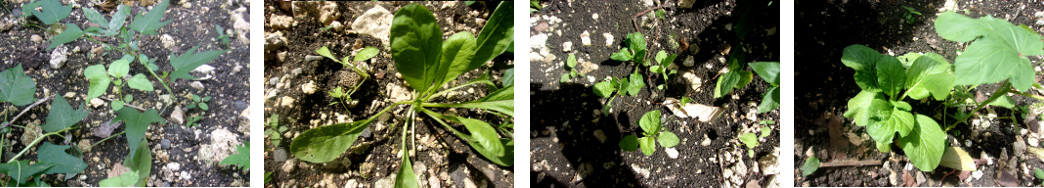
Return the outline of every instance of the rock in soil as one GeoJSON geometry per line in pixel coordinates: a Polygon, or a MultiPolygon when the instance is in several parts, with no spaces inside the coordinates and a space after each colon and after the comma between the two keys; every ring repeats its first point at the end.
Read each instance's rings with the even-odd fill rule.
{"type": "Polygon", "coordinates": [[[353,31],[360,34],[370,35],[375,38],[381,39],[383,46],[389,46],[389,38],[390,28],[393,18],[393,14],[386,9],[380,6],[375,6],[356,18],[351,25],[353,31]]]}
{"type": "Polygon", "coordinates": [[[216,165],[225,158],[235,152],[235,146],[241,144],[236,134],[230,132],[224,128],[219,128],[210,133],[210,143],[200,147],[198,154],[198,159],[206,165],[216,165]]]}

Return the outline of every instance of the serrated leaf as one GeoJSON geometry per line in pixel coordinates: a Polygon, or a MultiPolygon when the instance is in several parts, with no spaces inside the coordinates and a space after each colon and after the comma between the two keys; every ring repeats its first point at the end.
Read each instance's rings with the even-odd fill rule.
{"type": "Polygon", "coordinates": [[[638,149],[639,148],[638,137],[635,135],[628,135],[621,139],[621,140],[618,145],[622,149],[626,151],[634,151],[638,149]]]}
{"type": "Polygon", "coordinates": [[[627,62],[632,60],[633,56],[627,47],[620,49],[618,52],[611,54],[610,58],[617,61],[627,62]]]}
{"type": "Polygon", "coordinates": [[[96,65],[88,66],[84,71],[84,75],[89,81],[89,86],[86,101],[89,101],[102,95],[106,92],[111,81],[105,70],[105,66],[100,64],[96,65]]]}
{"type": "Polygon", "coordinates": [[[942,100],[946,99],[953,87],[954,77],[951,67],[953,66],[940,55],[933,53],[927,53],[914,60],[906,73],[907,80],[905,84],[908,89],[907,93],[911,98],[920,100],[931,95],[937,100],[942,100]]]}
{"type": "Polygon", "coordinates": [[[88,114],[88,112],[85,108],[79,110],[72,108],[63,96],[55,96],[54,101],[51,106],[50,111],[46,119],[47,123],[41,127],[47,132],[53,132],[68,128],[69,127],[85,118],[88,114]]]}
{"type": "Polygon", "coordinates": [[[664,131],[660,133],[660,134],[657,138],[658,143],[663,147],[668,148],[674,147],[679,144],[680,141],[678,137],[672,132],[668,131],[664,131]]]}
{"type": "Polygon", "coordinates": [[[965,171],[976,171],[975,161],[967,152],[962,149],[958,147],[947,147],[943,155],[939,164],[941,166],[947,167],[958,170],[965,171]]]}
{"type": "Polygon", "coordinates": [[[307,130],[293,139],[290,146],[290,150],[293,155],[301,160],[316,163],[323,163],[332,161],[345,152],[358,138],[364,129],[373,120],[368,118],[367,120],[323,126],[307,130]]]}
{"type": "Polygon", "coordinates": [[[74,41],[78,39],[83,36],[84,31],[74,24],[70,23],[66,23],[66,29],[61,33],[57,35],[51,39],[51,43],[47,49],[50,50],[61,45],[74,41]]]}
{"type": "Polygon", "coordinates": [[[638,141],[641,149],[643,153],[647,156],[651,156],[655,151],[656,150],[655,146],[655,138],[651,137],[640,137],[642,138],[638,138],[638,141]]]}
{"type": "Polygon", "coordinates": [[[134,20],[129,27],[135,31],[145,35],[152,35],[157,34],[156,30],[161,27],[171,22],[170,20],[165,22],[161,21],[169,4],[169,0],[165,0],[157,4],[144,15],[135,15],[134,20]]]}
{"type": "Polygon", "coordinates": [[[490,16],[477,37],[477,48],[475,48],[474,58],[472,58],[467,70],[472,70],[480,67],[497,56],[503,53],[513,45],[513,36],[514,32],[513,27],[513,4],[510,2],[501,2],[490,16]]]}
{"type": "Polygon", "coordinates": [[[153,91],[154,89],[152,84],[144,74],[140,73],[138,74],[137,74],[127,81],[128,86],[134,89],[136,89],[144,91],[153,91]]]}
{"type": "Polygon", "coordinates": [[[883,56],[875,50],[865,46],[856,44],[858,45],[851,45],[845,48],[843,52],[842,60],[841,60],[844,65],[855,70],[854,79],[859,87],[866,91],[876,92],[881,90],[878,84],[876,63],[883,56]]]}
{"type": "Polygon", "coordinates": [[[779,85],[780,80],[779,76],[780,68],[779,62],[754,62],[748,64],[754,72],[758,74],[765,81],[774,85],[779,85]]]}
{"type": "Polygon", "coordinates": [[[379,54],[379,49],[371,46],[372,47],[366,47],[359,51],[355,56],[353,60],[353,62],[359,62],[367,60],[372,58],[379,54]]]}
{"type": "Polygon", "coordinates": [[[222,165],[235,165],[247,170],[250,168],[250,159],[249,152],[250,148],[250,144],[251,143],[247,142],[243,144],[245,145],[240,145],[236,146],[237,150],[237,154],[229,155],[219,163],[222,165]]]}
{"type": "Polygon", "coordinates": [[[659,133],[661,129],[661,122],[660,120],[661,114],[659,110],[655,110],[644,113],[639,121],[639,125],[644,132],[651,134],[655,133],[659,133]]]}
{"type": "Polygon", "coordinates": [[[132,56],[128,55],[124,55],[121,59],[114,61],[113,62],[109,64],[108,70],[108,74],[114,77],[121,78],[127,74],[129,70],[129,65],[134,59],[132,56]]]}
{"type": "MultiPolygon", "coordinates": [[[[136,156],[136,152],[138,147],[144,140],[145,133],[149,125],[153,123],[158,123],[162,124],[165,122],[159,115],[157,109],[149,109],[143,113],[138,111],[137,109],[129,108],[121,108],[118,112],[116,119],[121,120],[126,124],[125,129],[125,134],[127,138],[128,148],[131,148],[129,156],[136,156]]],[[[148,151],[147,146],[145,151],[148,151]]],[[[124,165],[129,167],[131,165],[124,165]]]]}
{"type": "Polygon", "coordinates": [[[12,68],[0,72],[0,101],[9,102],[17,106],[23,106],[33,102],[35,99],[33,95],[37,89],[35,80],[25,75],[25,73],[22,68],[21,63],[12,68]]]}
{"type": "Polygon", "coordinates": [[[946,140],[947,134],[941,130],[939,126],[934,120],[927,116],[916,114],[916,119],[917,125],[910,135],[898,138],[904,152],[908,157],[910,161],[916,167],[922,171],[929,172],[934,170],[939,164],[946,147],[946,140]]]}
{"type": "Polygon", "coordinates": [[[816,171],[819,167],[820,163],[819,159],[813,156],[807,158],[801,169],[802,173],[802,176],[806,176],[810,175],[816,171]]]}
{"type": "Polygon", "coordinates": [[[53,174],[60,173],[65,174],[66,180],[73,178],[76,174],[84,172],[87,166],[81,157],[73,156],[66,152],[71,146],[67,145],[54,145],[49,142],[44,142],[39,148],[37,156],[39,163],[49,164],[53,166],[47,170],[44,174],[53,174]]]}
{"type": "Polygon", "coordinates": [[[137,182],[139,178],[138,176],[138,172],[134,171],[129,171],[131,172],[126,172],[116,177],[107,178],[99,182],[99,187],[130,187],[134,186],[137,182]]]}
{"type": "Polygon", "coordinates": [[[391,51],[397,70],[416,92],[425,94],[431,85],[429,77],[434,75],[425,75],[428,71],[434,69],[439,63],[442,47],[442,32],[437,23],[432,13],[424,6],[417,4],[411,4],[400,8],[395,14],[390,31],[391,51]]]}
{"type": "Polygon", "coordinates": [[[602,98],[606,98],[612,95],[612,94],[616,89],[610,81],[601,81],[603,82],[596,83],[592,88],[595,94],[600,97],[602,98]]]}
{"type": "Polygon", "coordinates": [[[25,184],[31,175],[32,176],[41,174],[47,170],[52,167],[51,164],[37,163],[30,166],[30,161],[26,160],[17,160],[9,162],[0,164],[0,173],[6,173],[8,177],[13,178],[19,184],[25,184]]]}
{"type": "Polygon", "coordinates": [[[170,55],[170,61],[171,65],[175,70],[169,74],[172,81],[176,81],[176,79],[180,79],[187,80],[196,79],[195,77],[189,74],[189,72],[206,63],[215,59],[226,52],[225,50],[212,50],[196,53],[196,49],[200,46],[196,46],[179,56],[170,55]]]}
{"type": "Polygon", "coordinates": [[[35,16],[42,22],[46,25],[50,25],[56,22],[69,16],[72,9],[72,5],[63,6],[59,0],[42,0],[42,10],[40,11],[33,10],[32,13],[35,16]]]}

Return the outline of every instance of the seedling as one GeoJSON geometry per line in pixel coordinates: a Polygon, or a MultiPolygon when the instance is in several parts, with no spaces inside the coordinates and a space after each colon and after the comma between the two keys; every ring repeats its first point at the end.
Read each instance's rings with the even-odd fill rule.
{"type": "Polygon", "coordinates": [[[770,135],[772,129],[768,127],[761,127],[761,131],[760,136],[755,133],[744,133],[738,137],[743,144],[747,146],[748,150],[748,156],[752,158],[754,157],[754,153],[753,149],[761,144],[760,143],[759,140],[766,137],[770,135]]]}
{"type": "Polygon", "coordinates": [[[28,18],[31,16],[35,17],[39,20],[46,25],[50,25],[69,16],[72,9],[72,5],[63,6],[59,0],[43,0],[39,1],[32,1],[22,6],[22,18],[28,18]],[[34,10],[37,8],[41,8],[41,11],[34,10]]]}
{"type": "Polygon", "coordinates": [[[901,6],[907,11],[905,12],[904,12],[902,16],[906,24],[912,24],[915,20],[915,14],[916,16],[920,16],[923,14],[922,13],[917,11],[913,8],[908,6],[901,6]]]}
{"type": "Polygon", "coordinates": [[[563,74],[561,78],[560,82],[566,82],[573,78],[585,76],[584,74],[576,70],[577,61],[575,55],[573,54],[569,54],[569,56],[566,62],[566,69],[570,72],[567,74],[563,74]]]}
{"type": "Polygon", "coordinates": [[[356,66],[355,63],[356,63],[368,60],[379,54],[379,50],[375,47],[366,47],[358,51],[354,57],[348,56],[343,57],[343,60],[336,58],[327,47],[324,46],[319,49],[316,52],[322,56],[326,57],[346,67],[350,67],[356,73],[362,77],[362,80],[357,83],[357,84],[346,91],[342,90],[341,86],[337,86],[334,90],[328,92],[328,94],[335,98],[341,100],[330,104],[334,105],[340,102],[345,109],[348,110],[347,103],[352,101],[351,96],[370,76],[366,71],[356,66]]]}
{"type": "Polygon", "coordinates": [[[813,156],[809,156],[806,160],[801,169],[802,173],[802,176],[807,176],[813,174],[819,168],[820,164],[820,163],[819,159],[813,156]]]}
{"type": "Polygon", "coordinates": [[[402,159],[395,181],[396,187],[418,187],[418,179],[413,173],[407,143],[409,130],[415,127],[415,119],[419,113],[426,114],[461,139],[466,141],[472,148],[492,163],[502,166],[512,166],[513,140],[509,134],[500,135],[495,128],[482,120],[442,114],[428,108],[465,108],[485,111],[503,118],[505,122],[510,121],[513,114],[513,85],[504,86],[477,100],[459,103],[433,103],[432,99],[443,95],[451,91],[475,84],[493,84],[486,75],[463,84],[438,91],[445,85],[462,74],[478,68],[507,50],[512,43],[513,35],[513,8],[510,2],[499,4],[476,39],[470,32],[455,33],[443,42],[442,32],[433,14],[423,5],[413,4],[402,7],[395,14],[391,28],[391,51],[396,68],[414,92],[414,99],[394,103],[366,119],[324,126],[305,131],[291,141],[290,149],[292,154],[301,160],[314,163],[324,163],[334,160],[347,150],[367,126],[388,110],[399,105],[408,105],[405,116],[406,121],[402,127],[401,143],[402,159]],[[463,124],[470,134],[466,134],[451,126],[447,121],[463,124]]]}
{"type": "Polygon", "coordinates": [[[603,115],[608,116],[609,113],[612,107],[612,101],[618,96],[628,94],[626,95],[635,96],[646,84],[642,81],[643,77],[640,73],[635,72],[630,75],[630,78],[608,78],[604,81],[597,83],[592,87],[595,94],[602,98],[609,98],[606,102],[602,109],[603,115]]]}
{"type": "MultiPolygon", "coordinates": [[[[186,112],[193,109],[199,109],[204,111],[204,112],[209,110],[209,106],[207,104],[211,99],[210,95],[202,98],[197,95],[193,94],[191,96],[191,101],[185,110],[186,112]]],[[[197,126],[196,122],[202,119],[202,116],[198,115],[192,115],[194,116],[189,116],[186,122],[186,127],[193,127],[197,126]]]]}
{"type": "MultiPolygon", "coordinates": [[[[282,126],[279,125],[279,117],[276,113],[268,118],[267,127],[265,131],[265,134],[268,138],[271,143],[271,148],[277,147],[281,145],[282,135],[284,132],[288,131],[288,127],[282,126]]],[[[270,149],[268,150],[274,150],[270,149]]]]}
{"type": "Polygon", "coordinates": [[[660,120],[660,110],[655,110],[646,113],[642,116],[638,123],[643,131],[642,137],[631,135],[625,136],[619,143],[620,148],[626,151],[635,151],[640,148],[645,156],[650,156],[656,151],[656,142],[658,142],[661,147],[667,148],[671,148],[675,146],[679,143],[679,138],[672,132],[663,129],[660,120]]]}
{"type": "Polygon", "coordinates": [[[235,32],[234,32],[227,34],[226,34],[224,29],[219,25],[215,25],[215,29],[218,35],[215,39],[219,40],[222,45],[227,48],[230,44],[230,35],[235,35],[235,32]]]}
{"type": "Polygon", "coordinates": [[[667,55],[666,51],[660,50],[654,58],[657,63],[656,65],[650,66],[650,72],[656,73],[660,73],[665,84],[658,85],[657,88],[661,90],[664,89],[670,75],[673,75],[677,73],[677,69],[671,69],[671,65],[677,56],[676,54],[667,55]]]}
{"type": "Polygon", "coordinates": [[[218,164],[225,165],[235,165],[245,170],[249,170],[250,165],[249,154],[250,144],[251,143],[247,142],[243,144],[245,145],[240,145],[236,146],[237,150],[237,154],[229,155],[218,164]]]}

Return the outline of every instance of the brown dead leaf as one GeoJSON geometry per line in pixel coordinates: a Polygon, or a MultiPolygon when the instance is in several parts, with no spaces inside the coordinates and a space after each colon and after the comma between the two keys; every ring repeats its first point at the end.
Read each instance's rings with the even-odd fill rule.
{"type": "Polygon", "coordinates": [[[97,127],[93,130],[93,134],[98,137],[105,138],[111,136],[111,133],[116,129],[120,127],[122,123],[121,122],[123,121],[119,121],[113,122],[113,120],[110,120],[97,127]]]}
{"type": "Polygon", "coordinates": [[[908,171],[904,170],[903,171],[903,178],[904,186],[907,187],[912,187],[916,186],[916,182],[915,179],[908,171]]]}
{"type": "Polygon", "coordinates": [[[117,163],[112,166],[112,167],[108,172],[107,176],[108,178],[117,177],[123,174],[124,173],[132,171],[128,168],[119,163],[117,163]]]}

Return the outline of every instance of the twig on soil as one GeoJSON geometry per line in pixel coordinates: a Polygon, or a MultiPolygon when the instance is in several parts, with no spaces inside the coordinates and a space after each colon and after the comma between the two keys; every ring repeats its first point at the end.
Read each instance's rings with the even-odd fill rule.
{"type": "Polygon", "coordinates": [[[11,125],[11,122],[14,122],[18,120],[21,116],[34,107],[44,102],[53,98],[53,96],[49,96],[38,100],[25,108],[17,115],[10,121],[5,122],[1,124],[0,123],[0,128],[5,128],[10,125],[11,125]]]}
{"type": "Polygon", "coordinates": [[[875,160],[866,160],[860,161],[846,160],[842,160],[840,161],[830,161],[832,162],[821,163],[819,167],[822,168],[844,167],[853,167],[868,166],[872,166],[881,165],[882,163],[881,161],[875,160]]]}
{"type": "Polygon", "coordinates": [[[632,17],[632,22],[634,26],[636,29],[636,31],[641,32],[640,27],[639,27],[637,22],[637,18],[653,10],[664,8],[670,5],[665,3],[661,5],[656,7],[651,8],[637,14],[632,17]]]}
{"type": "MultiPolygon", "coordinates": [[[[126,107],[129,107],[137,109],[141,111],[146,111],[146,109],[136,106],[130,104],[124,103],[125,108],[126,107]]],[[[106,100],[110,102],[114,100],[109,98],[103,97],[97,97],[105,100],[106,100]]]]}

